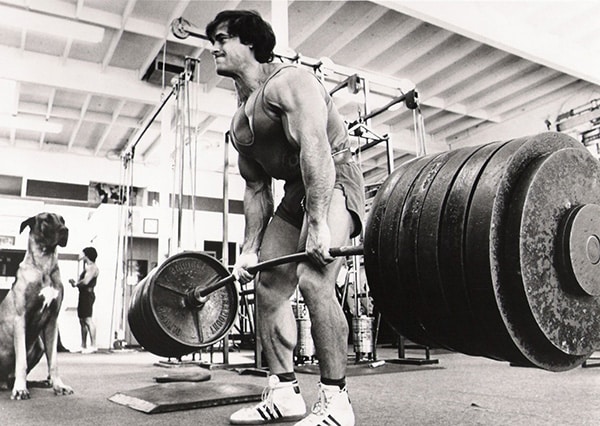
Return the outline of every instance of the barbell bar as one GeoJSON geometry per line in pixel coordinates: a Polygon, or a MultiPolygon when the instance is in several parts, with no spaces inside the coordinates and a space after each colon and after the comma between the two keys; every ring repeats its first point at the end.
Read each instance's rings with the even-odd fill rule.
{"type": "MultiPolygon", "coordinates": [[[[236,277],[232,274],[216,282],[205,287],[196,287],[185,296],[190,306],[200,306],[206,302],[208,296],[215,291],[235,281],[236,277]]],[[[246,270],[253,275],[261,271],[277,266],[289,263],[296,263],[310,260],[307,252],[299,252],[270,259],[249,267],[246,270]]],[[[340,247],[334,247],[329,249],[330,256],[335,257],[342,257],[362,255],[364,251],[363,246],[342,246],[340,247]]]]}

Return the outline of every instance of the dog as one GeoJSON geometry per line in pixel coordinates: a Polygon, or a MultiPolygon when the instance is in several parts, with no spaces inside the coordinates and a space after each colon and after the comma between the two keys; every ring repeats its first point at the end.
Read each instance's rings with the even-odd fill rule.
{"type": "Polygon", "coordinates": [[[58,374],[57,361],[57,339],[58,331],[57,320],[63,298],[64,291],[58,266],[57,246],[65,247],[68,239],[68,229],[62,216],[52,213],[41,213],[22,222],[20,232],[29,227],[28,247],[24,259],[20,264],[12,288],[0,304],[0,382],[6,382],[6,388],[10,387],[10,381],[15,378],[10,399],[19,400],[30,399],[30,394],[27,388],[27,375],[38,363],[45,353],[48,369],[48,386],[52,386],[56,395],[67,395],[73,393],[73,389],[63,383],[58,374]]]}

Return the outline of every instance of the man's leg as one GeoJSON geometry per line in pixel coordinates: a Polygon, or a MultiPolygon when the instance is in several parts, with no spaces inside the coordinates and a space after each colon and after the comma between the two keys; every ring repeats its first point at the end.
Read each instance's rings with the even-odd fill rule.
{"type": "MultiPolygon", "coordinates": [[[[294,375],[293,354],[297,336],[296,323],[289,298],[293,295],[297,284],[296,264],[285,264],[259,273],[256,287],[257,329],[270,372],[268,388],[265,399],[255,406],[241,409],[230,416],[231,424],[260,424],[278,421],[300,420],[305,415],[306,407],[294,375]]],[[[260,256],[261,261],[297,252],[300,231],[276,215],[269,224],[262,241],[260,256]]]]}
{"type": "MultiPolygon", "coordinates": [[[[354,425],[354,414],[348,398],[345,381],[348,346],[348,324],[335,294],[335,282],[345,259],[338,258],[323,269],[310,263],[302,263],[298,265],[299,286],[308,308],[311,320],[311,331],[320,368],[321,379],[318,405],[316,404],[312,414],[299,424],[329,424],[354,425]]],[[[349,245],[353,224],[352,218],[346,207],[345,198],[342,191],[335,189],[333,193],[329,213],[328,222],[330,229],[332,247],[349,245]]]]}
{"type": "MultiPolygon", "coordinates": [[[[296,345],[297,331],[295,319],[289,299],[293,294],[297,286],[296,264],[287,264],[260,272],[256,289],[258,315],[257,326],[261,338],[261,342],[271,374],[279,374],[293,371],[293,351],[296,345]]],[[[275,215],[263,237],[260,257],[262,261],[296,252],[298,247],[299,230],[275,215]]]]}
{"type": "Polygon", "coordinates": [[[87,347],[87,339],[88,333],[87,324],[86,326],[85,318],[79,318],[81,333],[81,348],[84,349],[87,347]]]}
{"type": "Polygon", "coordinates": [[[87,331],[90,338],[90,345],[89,350],[94,351],[96,350],[96,330],[95,325],[91,317],[87,317],[86,319],[85,317],[85,322],[87,331]]]}

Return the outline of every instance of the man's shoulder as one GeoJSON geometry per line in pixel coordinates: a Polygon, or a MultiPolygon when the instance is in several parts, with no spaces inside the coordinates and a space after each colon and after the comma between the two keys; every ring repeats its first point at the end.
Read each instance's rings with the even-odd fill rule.
{"type": "Polygon", "coordinates": [[[304,67],[298,65],[292,64],[278,64],[279,66],[275,66],[268,81],[270,84],[271,82],[275,83],[293,80],[293,81],[297,82],[298,80],[303,81],[314,81],[316,84],[318,81],[314,73],[304,67]]]}

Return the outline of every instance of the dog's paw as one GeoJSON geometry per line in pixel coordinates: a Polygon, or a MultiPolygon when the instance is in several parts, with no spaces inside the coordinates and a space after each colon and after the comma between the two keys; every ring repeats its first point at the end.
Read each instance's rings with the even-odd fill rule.
{"type": "Polygon", "coordinates": [[[11,395],[11,400],[26,400],[30,399],[30,394],[28,390],[26,389],[13,389],[11,395]]]}
{"type": "Polygon", "coordinates": [[[74,391],[70,386],[66,385],[60,381],[56,381],[55,379],[53,386],[54,394],[58,396],[69,395],[74,393],[74,391]]]}

